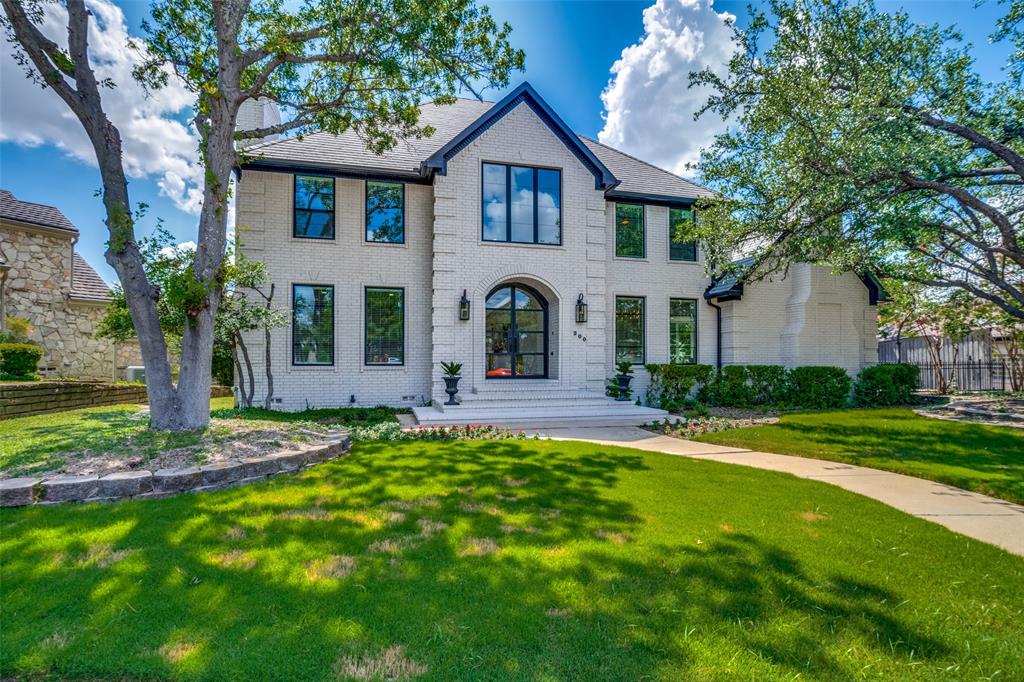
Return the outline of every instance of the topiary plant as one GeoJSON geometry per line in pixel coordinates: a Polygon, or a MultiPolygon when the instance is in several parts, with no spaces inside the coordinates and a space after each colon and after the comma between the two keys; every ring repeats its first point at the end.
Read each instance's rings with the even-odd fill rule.
{"type": "Polygon", "coordinates": [[[24,377],[33,375],[37,371],[39,363],[43,355],[43,349],[34,343],[0,343],[0,374],[9,375],[15,377],[24,377]]]}

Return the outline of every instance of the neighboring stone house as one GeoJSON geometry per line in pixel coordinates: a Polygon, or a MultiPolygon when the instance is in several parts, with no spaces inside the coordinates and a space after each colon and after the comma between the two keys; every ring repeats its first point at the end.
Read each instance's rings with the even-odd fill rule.
{"type": "Polygon", "coordinates": [[[0,190],[0,325],[10,316],[28,319],[33,328],[32,337],[45,349],[40,368],[44,374],[63,377],[113,380],[124,378],[124,367],[141,364],[136,343],[118,344],[95,336],[96,325],[109,303],[111,292],[103,280],[73,248],[79,237],[78,229],[55,207],[18,200],[10,191],[0,190]]]}
{"type": "MultiPolygon", "coordinates": [[[[370,153],[356,133],[317,134],[253,144],[237,185],[237,226],[242,253],[266,263],[279,307],[291,309],[292,325],[271,332],[276,404],[283,409],[378,403],[414,406],[420,422],[473,421],[535,421],[571,417],[621,423],[644,421],[662,412],[607,401],[603,390],[618,360],[635,364],[637,393],[642,397],[647,381],[643,363],[759,363],[840,365],[852,373],[876,361],[874,284],[814,266],[794,266],[787,278],[748,284],[709,282],[700,250],[679,236],[698,198],[712,196],[705,188],[571,131],[527,83],[497,103],[461,99],[451,106],[424,106],[419,120],[437,131],[429,138],[404,141],[381,157],[370,153]],[[462,362],[461,406],[447,407],[440,362],[462,362]]],[[[245,336],[262,394],[263,334],[245,336]]],[[[254,103],[245,120],[258,119],[265,107],[254,103]]]]}

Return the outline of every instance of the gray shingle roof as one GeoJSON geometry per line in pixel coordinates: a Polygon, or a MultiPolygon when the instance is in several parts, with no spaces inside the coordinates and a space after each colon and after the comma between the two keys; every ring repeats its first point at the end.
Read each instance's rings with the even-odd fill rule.
{"type": "Polygon", "coordinates": [[[704,297],[709,300],[715,298],[726,296],[741,296],[743,291],[742,287],[743,283],[742,278],[754,264],[754,257],[748,257],[733,262],[734,269],[733,271],[713,280],[711,284],[705,292],[704,297]]]}
{"type": "MultiPolygon", "coordinates": [[[[494,106],[493,102],[459,99],[450,106],[425,105],[421,110],[420,124],[435,127],[435,133],[429,138],[400,141],[396,147],[380,156],[373,154],[354,131],[347,131],[341,135],[320,132],[308,135],[301,139],[293,137],[254,145],[246,151],[256,157],[258,165],[290,165],[316,167],[343,172],[373,172],[420,178],[421,164],[494,106]]],[[[616,196],[642,195],[689,200],[714,195],[711,191],[674,174],[588,138],[579,136],[588,149],[616,176],[620,183],[609,195],[616,196]]]]}
{"type": "Polygon", "coordinates": [[[64,230],[73,233],[78,233],[77,229],[56,207],[19,200],[9,191],[0,189],[0,218],[46,227],[64,230]]]}
{"type": "Polygon", "coordinates": [[[73,255],[73,262],[72,283],[70,295],[73,299],[98,301],[109,301],[111,297],[111,290],[104,281],[80,254],[76,252],[73,255]]]}

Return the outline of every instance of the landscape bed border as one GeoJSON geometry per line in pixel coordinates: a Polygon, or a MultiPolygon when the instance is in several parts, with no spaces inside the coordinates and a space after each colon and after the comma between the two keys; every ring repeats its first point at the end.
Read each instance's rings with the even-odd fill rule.
{"type": "Polygon", "coordinates": [[[119,471],[105,475],[64,475],[49,477],[19,477],[0,480],[0,507],[14,507],[34,505],[50,505],[74,502],[109,502],[130,499],[156,499],[188,492],[204,492],[261,481],[280,474],[290,473],[349,454],[352,440],[347,432],[338,432],[330,435],[325,443],[300,445],[294,448],[258,457],[243,458],[212,464],[171,469],[119,471]]]}

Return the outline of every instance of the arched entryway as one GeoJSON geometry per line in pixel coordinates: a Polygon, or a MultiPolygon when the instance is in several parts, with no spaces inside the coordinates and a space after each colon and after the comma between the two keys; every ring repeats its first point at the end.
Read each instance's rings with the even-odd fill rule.
{"type": "Polygon", "coordinates": [[[538,291],[526,285],[516,283],[500,285],[488,294],[485,304],[485,351],[486,355],[485,376],[489,379],[511,379],[548,378],[548,302],[538,291]]]}

